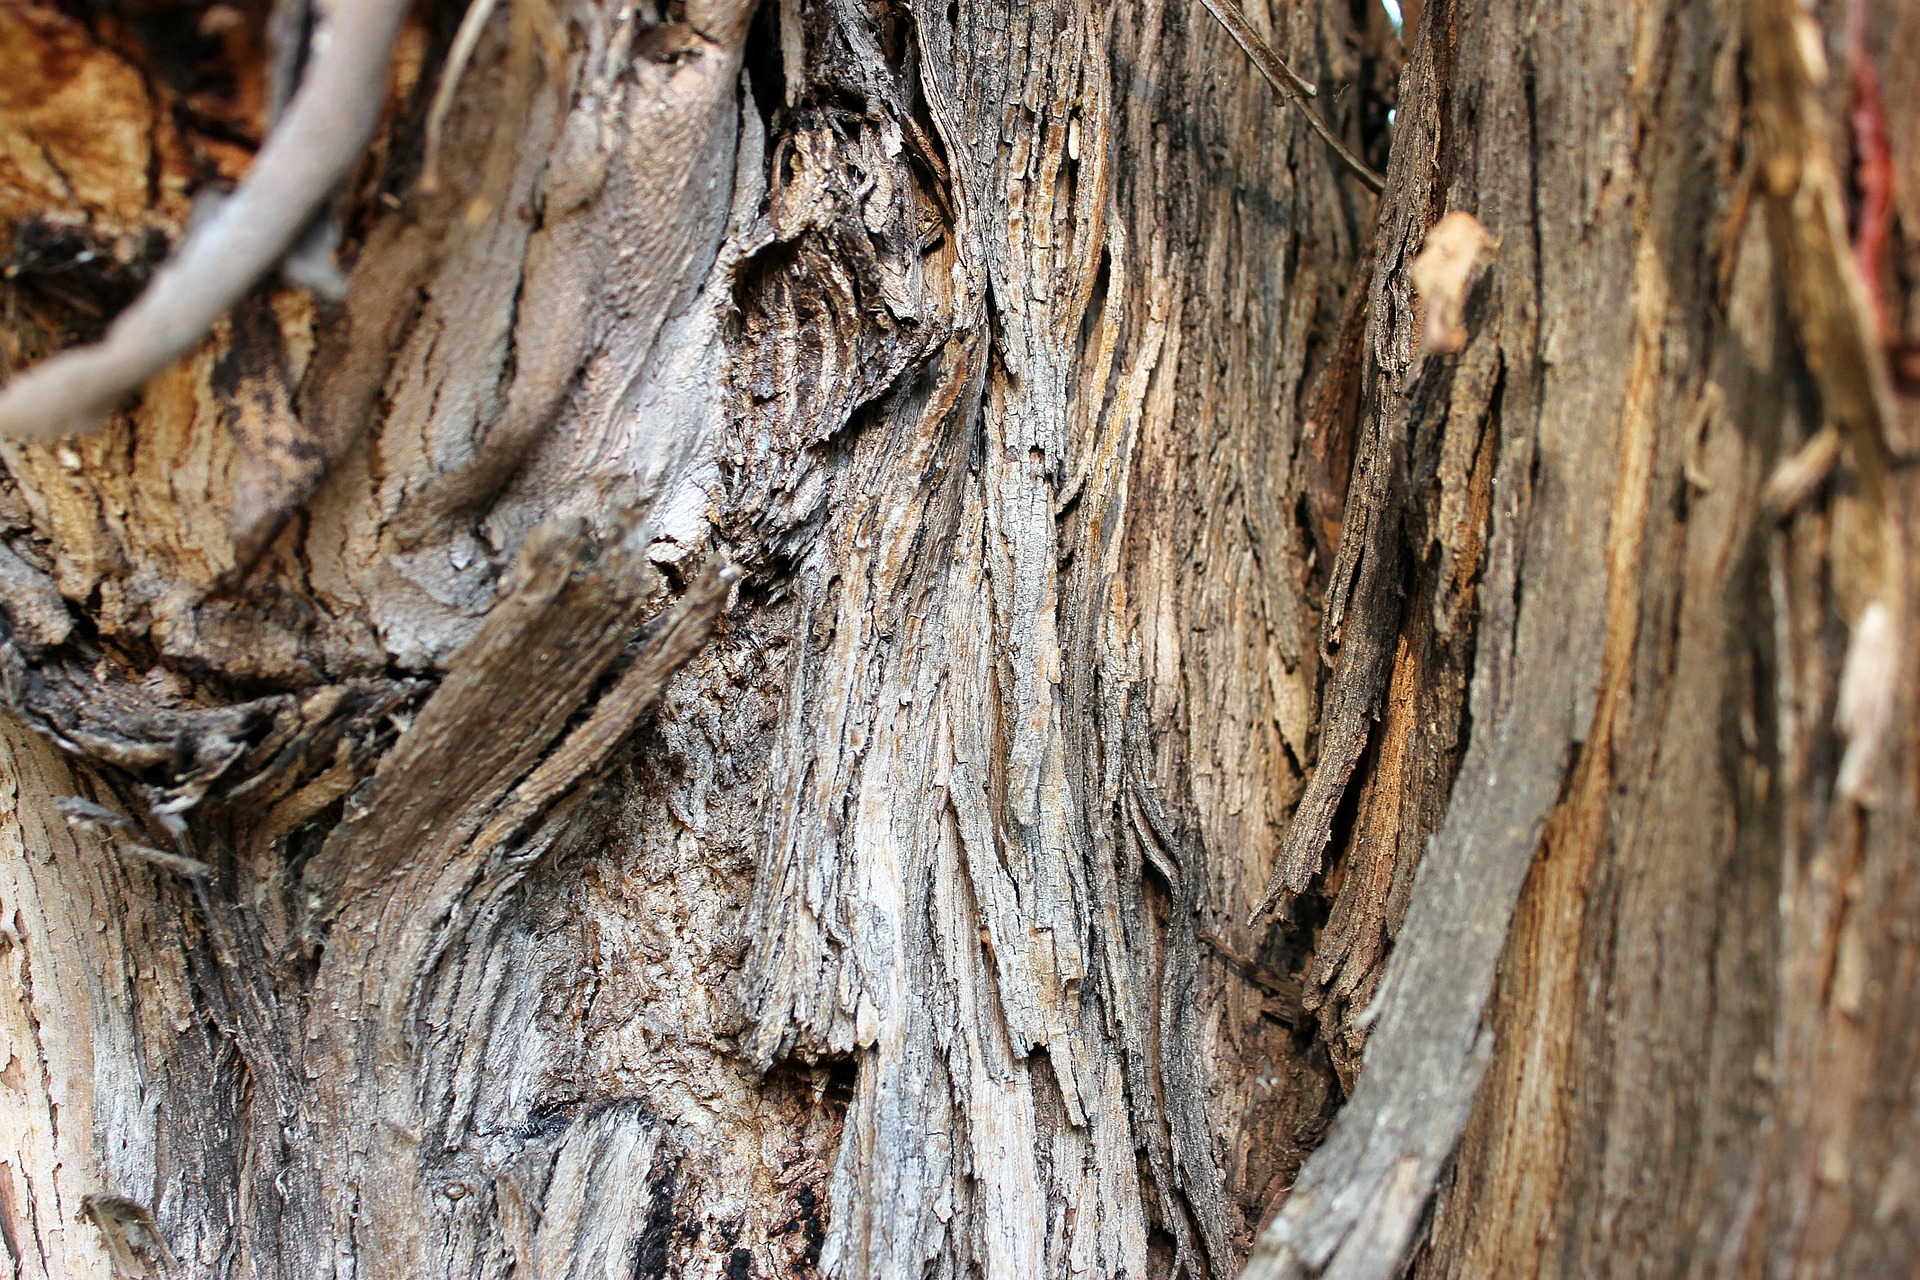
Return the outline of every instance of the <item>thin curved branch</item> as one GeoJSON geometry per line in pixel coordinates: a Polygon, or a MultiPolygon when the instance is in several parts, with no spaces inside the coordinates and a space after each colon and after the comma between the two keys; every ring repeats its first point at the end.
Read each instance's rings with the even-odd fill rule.
{"type": "Polygon", "coordinates": [[[1294,72],[1254,30],[1233,0],[1201,0],[1207,9],[1235,40],[1276,91],[1294,103],[1314,132],[1320,136],[1349,170],[1371,191],[1377,194],[1384,190],[1384,178],[1371,168],[1338,137],[1308,99],[1317,95],[1313,86],[1294,72]]]}
{"type": "Polygon", "coordinates": [[[340,183],[362,151],[379,118],[385,97],[388,59],[407,0],[332,0],[313,60],[279,127],[271,133],[241,186],[206,222],[194,229],[140,297],[115,320],[100,343],[63,352],[13,378],[0,393],[0,436],[45,441],[89,431],[127,395],[169,364],[191,352],[214,323],[287,253],[321,204],[340,183]]]}
{"type": "Polygon", "coordinates": [[[471,0],[447,57],[441,80],[430,108],[425,129],[425,155],[420,182],[422,191],[433,192],[439,183],[439,161],[446,120],[450,113],[455,94],[497,4],[497,0],[471,0]]]}

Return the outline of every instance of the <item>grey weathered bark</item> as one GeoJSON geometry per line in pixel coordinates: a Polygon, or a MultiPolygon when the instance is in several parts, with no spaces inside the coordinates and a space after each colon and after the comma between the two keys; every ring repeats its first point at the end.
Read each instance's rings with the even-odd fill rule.
{"type": "MultiPolygon", "coordinates": [[[[404,36],[390,126],[345,206],[351,284],[339,305],[269,289],[102,434],[60,448],[14,447],[14,710],[69,752],[14,736],[21,855],[8,862],[21,1142],[8,1162],[10,1239],[29,1274],[84,1273],[112,1249],[201,1273],[811,1274],[1232,1272],[1254,1221],[1323,1125],[1334,1088],[1287,975],[1291,938],[1243,925],[1308,752],[1316,674],[1307,538],[1289,509],[1298,394],[1339,309],[1370,204],[1201,14],[1163,7],[767,5],[553,8],[522,0],[497,14],[449,124],[436,192],[413,186],[422,106],[455,14],[426,15],[404,36]],[[617,695],[662,654],[657,619],[723,559],[740,567],[718,629],[655,704],[617,695]],[[50,806],[70,792],[126,816],[67,827],[50,806]]],[[[16,365],[81,319],[58,268],[144,218],[171,232],[182,209],[114,188],[128,208],[95,208],[53,182],[11,211],[21,243],[55,225],[68,255],[16,283],[16,365]]],[[[143,70],[134,174],[204,142],[169,131],[193,78],[112,23],[32,10],[48,78],[82,94],[56,43],[143,70]]],[[[1357,43],[1346,13],[1300,13],[1270,35],[1330,90],[1360,79],[1386,28],[1357,43]]],[[[242,20],[215,70],[261,73],[242,20]]],[[[1359,142],[1360,94],[1333,111],[1359,142]]]]}
{"type": "MultiPolygon", "coordinates": [[[[97,434],[54,445],[0,443],[7,809],[0,842],[0,1255],[24,1276],[1144,1276],[1484,1274],[1898,1275],[1917,1262],[1914,773],[1909,352],[1920,349],[1920,32],[1898,4],[1856,0],[1804,29],[1792,0],[1412,5],[1406,50],[1373,0],[1243,6],[1343,139],[1388,179],[1376,199],[1189,0],[511,0],[489,18],[422,184],[431,99],[461,14],[422,7],[401,31],[381,133],[302,261],[342,234],[343,296],[269,282],[97,434]],[[1471,211],[1494,237],[1466,284],[1462,349],[1424,351],[1409,265],[1447,210],[1471,211]]],[[[0,4],[0,210],[9,370],[96,335],[184,231],[195,187],[239,178],[325,1],[76,6],[0,4]]]]}

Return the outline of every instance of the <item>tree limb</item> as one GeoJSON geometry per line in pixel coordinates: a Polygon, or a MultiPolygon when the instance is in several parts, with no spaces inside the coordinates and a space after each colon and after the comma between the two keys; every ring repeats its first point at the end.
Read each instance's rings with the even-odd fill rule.
{"type": "Polygon", "coordinates": [[[390,49],[406,7],[403,0],[332,0],[325,8],[326,28],[313,63],[279,127],[272,132],[242,185],[205,223],[193,230],[141,297],[116,320],[100,343],[60,353],[12,380],[0,393],[0,436],[43,441],[89,431],[128,394],[195,347],[212,325],[283,257],[361,153],[381,113],[390,49]]]}
{"type": "Polygon", "coordinates": [[[1384,190],[1384,179],[1343,143],[1307,98],[1317,96],[1314,87],[1296,74],[1253,29],[1233,0],[1201,0],[1207,9],[1235,40],[1276,91],[1294,103],[1314,132],[1322,138],[1351,172],[1371,191],[1377,194],[1384,190]]]}

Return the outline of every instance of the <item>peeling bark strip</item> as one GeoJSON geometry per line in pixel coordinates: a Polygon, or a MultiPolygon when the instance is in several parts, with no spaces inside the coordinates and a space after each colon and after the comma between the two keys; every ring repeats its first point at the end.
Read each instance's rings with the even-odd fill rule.
{"type": "MultiPolygon", "coordinates": [[[[433,1041],[433,1007],[424,1000],[450,946],[508,895],[526,868],[550,852],[564,827],[528,828],[591,774],[662,693],[666,677],[697,652],[725,599],[728,573],[710,573],[641,646],[631,665],[575,730],[561,736],[624,646],[652,585],[638,546],[617,543],[596,551],[578,526],[538,530],[527,540],[517,581],[374,775],[367,796],[332,833],[305,876],[318,900],[310,927],[325,939],[310,999],[312,1007],[369,1009],[375,1016],[350,1021],[319,1017],[309,1025],[304,1063],[317,1088],[307,1120],[317,1147],[319,1195],[333,1221],[315,1240],[286,1239],[288,1250],[352,1238],[355,1247],[334,1257],[378,1274],[421,1274],[456,1241],[435,1241],[414,1226],[447,1189],[433,1148],[458,1149],[463,1117],[429,1057],[422,1090],[385,1088],[369,1099],[366,1084],[433,1041]]],[[[461,1000],[452,995],[439,1013],[456,1014],[461,1000]]]]}

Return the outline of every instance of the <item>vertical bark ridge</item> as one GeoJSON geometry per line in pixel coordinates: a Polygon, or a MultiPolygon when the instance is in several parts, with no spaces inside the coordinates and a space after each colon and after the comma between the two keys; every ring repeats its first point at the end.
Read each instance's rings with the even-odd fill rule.
{"type": "MultiPolygon", "coordinates": [[[[1336,202],[1338,182],[1299,138],[1275,159],[1285,185],[1265,191],[1244,173],[1194,171],[1198,145],[1154,115],[1215,52],[1185,30],[1190,16],[1156,5],[1122,18],[1082,5],[914,7],[912,33],[927,126],[950,182],[920,217],[952,216],[925,268],[944,348],[926,374],[874,402],[833,483],[845,524],[798,565],[810,616],[773,785],[771,860],[756,885],[748,1045],[760,1061],[855,1054],[860,1069],[834,1177],[825,1266],[842,1274],[1049,1274],[1082,1265],[1104,1274],[1217,1273],[1233,1265],[1245,1227],[1228,1185],[1250,1171],[1224,1157],[1212,1092],[1235,1089],[1229,1018],[1211,1022],[1197,993],[1240,981],[1199,939],[1239,933],[1230,955],[1259,950],[1238,920],[1279,823],[1270,781],[1296,776],[1276,729],[1307,754],[1313,668],[1301,538],[1281,494],[1308,337],[1323,334],[1353,241],[1288,246],[1300,278],[1225,280],[1276,212],[1259,201],[1336,202]],[[1209,401],[1189,343],[1243,368],[1257,345],[1191,301],[1182,283],[1198,270],[1246,307],[1285,353],[1271,385],[1209,401]],[[1166,516],[1201,511],[1210,555],[1166,537],[1166,516]],[[1221,585],[1182,582],[1187,565],[1232,564],[1221,585]],[[1249,447],[1227,433],[1278,409],[1249,447]],[[1203,415],[1200,441],[1179,424],[1183,404],[1203,415]]],[[[793,185],[831,167],[813,135],[793,185]]],[[[857,361],[829,350],[810,364],[824,381],[857,361]]],[[[834,137],[842,157],[867,142],[834,137]]]]}
{"type": "MultiPolygon", "coordinates": [[[[1386,405],[1404,397],[1410,450],[1459,430],[1477,435],[1490,413],[1499,428],[1468,710],[1472,725],[1444,817],[1422,859],[1381,987],[1365,1016],[1373,1029],[1352,1099],[1281,1210],[1262,1232],[1247,1275],[1387,1276],[1397,1271],[1457,1140],[1493,1046],[1480,1025],[1509,920],[1548,815],[1562,795],[1567,767],[1593,724],[1609,627],[1604,591],[1622,589],[1632,572],[1611,543],[1632,511],[1619,460],[1628,422],[1618,396],[1633,333],[1632,278],[1595,269],[1632,252],[1636,210],[1627,173],[1606,158],[1629,155],[1626,114],[1594,110],[1602,90],[1628,76],[1627,15],[1495,7],[1471,11],[1424,6],[1421,39],[1448,43],[1452,75],[1437,136],[1415,132],[1407,141],[1435,146],[1437,205],[1474,212],[1499,246],[1478,306],[1469,308],[1470,345],[1457,357],[1425,355],[1404,392],[1386,383],[1386,405]],[[1462,376],[1475,365],[1475,347],[1497,349],[1499,377],[1465,378],[1474,395],[1420,403],[1436,361],[1456,361],[1462,376]]],[[[1416,182],[1401,197],[1420,209],[1431,199],[1416,182]]],[[[1438,488],[1417,487],[1415,509],[1429,509],[1438,488]]],[[[1411,326],[1386,349],[1408,349],[1411,326]]]]}
{"type": "MultiPolygon", "coordinates": [[[[414,25],[401,38],[398,109],[344,221],[355,263],[343,308],[271,287],[95,440],[6,453],[8,687],[15,709],[83,760],[75,781],[129,816],[50,848],[62,877],[98,863],[121,877],[86,910],[153,925],[151,972],[119,953],[23,971],[46,1007],[89,972],[135,974],[125,999],[96,1001],[113,1061],[92,1086],[111,1107],[131,1106],[125,1071],[208,1080],[172,1091],[114,1164],[103,1124],[56,1139],[98,1226],[38,1238],[45,1272],[105,1267],[105,1249],[191,1274],[674,1274],[698,1260],[734,1274],[1224,1274],[1325,1119],[1335,1083],[1298,1009],[1299,930],[1244,924],[1312,748],[1317,679],[1311,555],[1289,472],[1303,387],[1340,317],[1369,203],[1212,27],[1181,6],[830,4],[790,5],[749,31],[749,5],[552,6],[565,42],[530,59],[527,14],[496,16],[447,122],[438,195],[409,189],[421,68],[448,33],[414,25]],[[711,643],[666,683],[637,748],[613,750],[648,701],[627,696],[659,635],[640,624],[701,594],[695,567],[725,549],[746,572],[711,643]],[[183,849],[212,874],[152,882],[142,847],[183,849]],[[546,570],[510,572],[570,519],[582,532],[546,570]],[[163,1006],[181,1044],[125,1041],[163,1006]]],[[[1364,76],[1345,12],[1253,6],[1264,35],[1328,90],[1364,76]]],[[[31,963],[66,926],[39,888],[9,890],[31,963]]],[[[52,1097],[86,1075],[55,1027],[27,1019],[52,1097]]],[[[8,1186],[50,1186],[52,1147],[38,1144],[8,1186]]],[[[0,1215],[16,1243],[34,1230],[11,1190],[0,1215]]],[[[54,777],[45,753],[16,759],[25,782],[54,777]]],[[[177,230],[181,201],[138,213],[177,230]]],[[[1351,138],[1356,107],[1327,108],[1351,138]]]]}
{"type": "MultiPolygon", "coordinates": [[[[1810,335],[1799,218],[1834,226],[1833,202],[1766,198],[1781,186],[1759,118],[1773,65],[1745,46],[1739,6],[1539,9],[1524,4],[1473,11],[1427,5],[1422,40],[1456,67],[1436,159],[1446,206],[1476,212],[1500,244],[1456,386],[1484,344],[1502,345],[1491,390],[1500,449],[1473,659],[1466,752],[1435,839],[1421,863],[1380,993],[1357,1026],[1372,1029],[1353,1099],[1259,1244],[1248,1275],[1381,1276],[1411,1274],[1872,1274],[1911,1262],[1910,1185],[1893,1151],[1909,1113],[1863,1080],[1910,1052],[1910,1020],[1883,1004],[1908,970],[1903,933],[1841,901],[1901,901],[1911,879],[1879,854],[1912,836],[1904,789],[1848,795],[1837,766],[1878,720],[1835,719],[1844,673],[1873,648],[1873,600],[1904,610],[1905,580],[1880,579],[1883,520],[1904,539],[1910,498],[1902,481],[1880,509],[1881,442],[1860,446],[1786,524],[1772,524],[1767,477],[1829,418],[1851,422],[1872,378],[1830,395],[1837,326],[1810,335]]],[[[1859,165],[1874,163],[1855,83],[1811,78],[1834,128],[1810,127],[1814,148],[1856,147],[1859,165]]],[[[1875,667],[1878,712],[1897,715],[1912,694],[1904,666],[1875,667]]],[[[1369,793],[1364,789],[1343,872],[1365,864],[1369,793]]],[[[1845,360],[1897,357],[1902,338],[1883,330],[1845,360]]],[[[1436,427],[1445,439],[1479,409],[1455,397],[1436,427]]],[[[1411,520],[1446,508],[1414,484],[1411,520]]],[[[1821,48],[1811,27],[1791,44],[1798,57],[1821,48]]],[[[1909,749],[1882,738],[1884,770],[1909,749]]],[[[1393,778],[1382,759],[1363,786],[1393,778]]],[[[1390,744],[1391,704],[1375,740],[1390,744]]]]}

